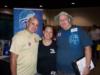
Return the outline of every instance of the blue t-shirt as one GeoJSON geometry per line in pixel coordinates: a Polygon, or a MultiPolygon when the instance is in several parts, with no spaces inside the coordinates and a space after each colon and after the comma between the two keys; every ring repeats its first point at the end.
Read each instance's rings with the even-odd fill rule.
{"type": "Polygon", "coordinates": [[[57,66],[58,70],[68,73],[74,73],[74,70],[72,66],[73,61],[75,61],[75,60],[80,58],[80,57],[84,56],[84,51],[85,53],[84,48],[85,47],[92,44],[92,41],[84,30],[78,26],[73,26],[68,30],[62,30],[64,29],[59,30],[58,34],[57,35],[57,46],[58,44],[57,48],[58,46],[57,55],[57,66]]]}

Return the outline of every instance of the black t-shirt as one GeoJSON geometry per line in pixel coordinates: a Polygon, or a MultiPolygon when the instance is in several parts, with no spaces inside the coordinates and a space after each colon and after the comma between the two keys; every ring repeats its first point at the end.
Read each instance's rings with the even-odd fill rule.
{"type": "Polygon", "coordinates": [[[57,48],[56,43],[54,40],[51,45],[47,46],[45,46],[42,41],[42,39],[39,43],[38,52],[38,56],[37,69],[38,73],[42,74],[43,75],[50,75],[51,73],[51,71],[56,71],[56,52],[57,48]]]}

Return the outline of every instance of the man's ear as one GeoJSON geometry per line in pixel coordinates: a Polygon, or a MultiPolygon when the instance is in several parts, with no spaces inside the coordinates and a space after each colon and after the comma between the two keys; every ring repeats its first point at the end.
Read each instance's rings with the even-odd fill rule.
{"type": "Polygon", "coordinates": [[[43,34],[45,33],[44,29],[43,32],[42,30],[43,34]]]}
{"type": "Polygon", "coordinates": [[[27,27],[29,25],[29,21],[27,21],[26,24],[27,27]]]}
{"type": "Polygon", "coordinates": [[[71,22],[71,19],[69,17],[68,21],[71,22]]]}

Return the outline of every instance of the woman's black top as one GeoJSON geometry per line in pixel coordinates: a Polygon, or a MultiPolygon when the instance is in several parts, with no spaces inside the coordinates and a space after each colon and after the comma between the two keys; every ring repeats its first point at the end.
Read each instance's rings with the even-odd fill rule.
{"type": "Polygon", "coordinates": [[[43,75],[55,75],[51,73],[54,73],[56,72],[56,52],[57,48],[56,43],[54,40],[51,44],[52,45],[46,46],[44,45],[42,39],[39,43],[38,52],[38,57],[37,61],[38,59],[37,64],[37,72],[43,75]]]}

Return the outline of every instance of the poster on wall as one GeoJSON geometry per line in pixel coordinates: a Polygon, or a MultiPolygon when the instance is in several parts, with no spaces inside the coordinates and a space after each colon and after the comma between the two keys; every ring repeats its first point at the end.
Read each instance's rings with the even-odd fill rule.
{"type": "Polygon", "coordinates": [[[13,31],[14,29],[14,34],[19,31],[25,28],[26,26],[26,24],[28,16],[34,15],[38,18],[39,22],[39,26],[37,32],[35,33],[38,33],[41,37],[42,33],[43,21],[43,17],[42,19],[43,15],[43,9],[34,9],[30,8],[32,9],[28,8],[14,8],[14,27],[13,31]]]}

